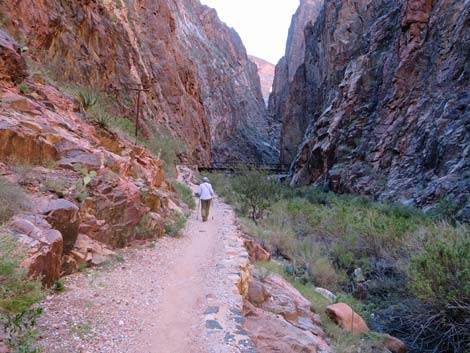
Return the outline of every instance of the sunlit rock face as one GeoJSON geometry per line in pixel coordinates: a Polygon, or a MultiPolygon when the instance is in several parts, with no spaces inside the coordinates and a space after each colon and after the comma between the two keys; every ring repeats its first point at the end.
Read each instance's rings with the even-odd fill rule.
{"type": "Polygon", "coordinates": [[[128,90],[143,85],[149,88],[141,97],[142,105],[141,134],[150,136],[153,130],[164,127],[183,141],[185,146],[184,161],[203,165],[230,160],[247,160],[258,161],[275,159],[277,151],[270,146],[263,128],[267,118],[256,67],[248,58],[244,47],[237,33],[219,20],[215,11],[193,0],[91,1],[29,0],[19,1],[8,0],[0,3],[0,11],[5,14],[5,30],[22,39],[31,56],[43,63],[54,78],[84,86],[92,86],[118,97],[123,108],[123,115],[135,117],[135,91],[128,90]]]}
{"type": "Polygon", "coordinates": [[[275,65],[263,59],[249,55],[250,60],[256,64],[258,68],[258,73],[260,77],[261,87],[263,98],[266,104],[268,103],[270,92],[271,94],[274,79],[275,69],[275,65]]]}
{"type": "Polygon", "coordinates": [[[307,25],[315,21],[321,9],[324,0],[302,0],[299,7],[293,17],[287,41],[285,55],[276,66],[274,83],[269,101],[269,111],[274,120],[283,126],[280,135],[280,159],[281,163],[287,165],[291,163],[297,151],[298,146],[302,140],[308,121],[307,117],[300,118],[305,110],[302,100],[306,94],[294,79],[299,68],[303,65],[305,54],[305,43],[304,30],[307,25]]]}
{"type": "Polygon", "coordinates": [[[470,120],[468,87],[470,78],[468,66],[470,4],[461,1],[395,0],[371,0],[360,2],[344,0],[326,2],[316,22],[305,29],[306,51],[304,63],[296,72],[289,95],[284,117],[285,128],[293,121],[300,125],[308,123],[291,170],[294,184],[321,184],[337,192],[351,192],[372,195],[379,200],[396,200],[426,208],[440,199],[446,198],[461,209],[460,218],[470,220],[470,177],[470,120]]]}

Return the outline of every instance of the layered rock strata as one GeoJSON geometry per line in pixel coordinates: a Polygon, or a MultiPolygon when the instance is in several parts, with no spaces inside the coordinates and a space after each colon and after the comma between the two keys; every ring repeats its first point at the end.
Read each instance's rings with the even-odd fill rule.
{"type": "Polygon", "coordinates": [[[24,59],[15,43],[4,34],[0,34],[0,51],[3,62],[0,68],[0,77],[5,77],[0,86],[0,174],[11,182],[20,184],[27,194],[29,207],[25,208],[10,221],[1,236],[8,232],[27,246],[29,254],[26,264],[32,274],[42,276],[44,284],[51,285],[60,275],[76,271],[81,265],[102,263],[107,255],[112,254],[111,248],[125,246],[135,239],[154,238],[164,235],[165,229],[164,224],[172,219],[173,209],[179,201],[164,177],[163,161],[150,156],[146,150],[123,139],[117,134],[101,127],[87,114],[83,112],[78,103],[72,96],[62,93],[57,87],[41,83],[29,78],[23,81],[27,74],[26,70],[17,70],[24,67],[24,59]]]}
{"type": "Polygon", "coordinates": [[[56,79],[94,88],[116,99],[120,105],[122,114],[132,119],[136,116],[136,88],[146,88],[141,97],[141,114],[140,129],[146,137],[158,136],[158,131],[168,130],[183,142],[180,153],[183,160],[204,166],[229,160],[242,160],[257,161],[277,159],[276,152],[268,142],[263,128],[267,115],[261,93],[256,67],[248,58],[244,47],[238,35],[219,20],[215,11],[193,0],[104,1],[65,2],[60,0],[20,1],[7,0],[0,4],[4,26],[12,35],[23,41],[22,48],[29,48],[30,55],[44,66],[46,71],[56,79]]]}
{"type": "MultiPolygon", "coordinates": [[[[299,90],[290,90],[288,99],[296,103],[288,103],[284,115],[284,128],[289,129],[292,123],[305,126],[304,122],[308,123],[292,167],[293,184],[321,184],[336,192],[349,192],[370,195],[380,200],[392,200],[427,208],[441,200],[448,202],[460,209],[459,218],[470,221],[470,201],[467,193],[470,188],[470,133],[468,128],[470,120],[468,86],[470,78],[468,66],[470,4],[461,1],[397,0],[390,1],[374,0],[359,2],[349,0],[327,1],[316,21],[305,30],[306,53],[303,66],[297,70],[293,83],[299,90]]],[[[284,134],[282,149],[289,148],[288,134],[284,134]]]]}

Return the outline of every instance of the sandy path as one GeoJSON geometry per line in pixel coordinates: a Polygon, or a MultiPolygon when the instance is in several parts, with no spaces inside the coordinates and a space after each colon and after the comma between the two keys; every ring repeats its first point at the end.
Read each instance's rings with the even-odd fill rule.
{"type": "Polygon", "coordinates": [[[115,261],[104,268],[92,269],[69,276],[65,280],[66,289],[64,293],[51,295],[41,305],[47,310],[38,323],[43,336],[40,342],[48,353],[214,353],[253,352],[252,344],[242,327],[243,319],[240,315],[242,301],[237,285],[247,264],[247,256],[237,232],[234,212],[220,200],[215,200],[209,222],[204,223],[196,219],[195,212],[189,219],[183,236],[179,238],[165,238],[138,248],[126,249],[120,252],[122,259],[115,261]]]}

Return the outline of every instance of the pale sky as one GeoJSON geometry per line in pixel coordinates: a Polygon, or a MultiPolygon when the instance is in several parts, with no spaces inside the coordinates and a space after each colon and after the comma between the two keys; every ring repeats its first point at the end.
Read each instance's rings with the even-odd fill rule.
{"type": "Polygon", "coordinates": [[[295,12],[299,4],[299,0],[201,0],[202,3],[216,9],[220,19],[236,30],[242,39],[249,54],[262,58],[274,64],[284,55],[288,31],[292,16],[295,12]]]}

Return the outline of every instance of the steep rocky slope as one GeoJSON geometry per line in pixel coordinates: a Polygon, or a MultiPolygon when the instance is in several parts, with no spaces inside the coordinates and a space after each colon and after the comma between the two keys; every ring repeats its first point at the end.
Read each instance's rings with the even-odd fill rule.
{"type": "Polygon", "coordinates": [[[174,210],[181,210],[171,186],[165,180],[162,161],[149,155],[145,149],[132,144],[115,133],[99,127],[95,120],[82,110],[74,97],[63,93],[55,86],[45,84],[42,80],[28,77],[25,61],[14,41],[4,33],[0,34],[0,177],[13,185],[20,185],[24,191],[23,206],[1,231],[0,237],[9,232],[27,246],[29,254],[27,264],[32,274],[42,276],[44,284],[50,285],[62,275],[76,271],[82,265],[103,263],[112,253],[113,248],[122,247],[137,239],[156,238],[165,234],[165,224],[173,218],[174,210]]]}
{"type": "Polygon", "coordinates": [[[275,121],[282,123],[280,159],[281,164],[287,165],[291,163],[297,151],[298,146],[302,140],[303,136],[308,121],[307,117],[299,118],[303,115],[304,107],[300,102],[306,94],[298,86],[294,79],[297,71],[301,66],[300,75],[305,55],[305,45],[304,30],[307,24],[315,21],[321,9],[324,0],[302,0],[296,13],[293,15],[286,46],[285,56],[277,63],[275,70],[275,77],[269,101],[269,111],[275,121]]]}
{"type": "MultiPolygon", "coordinates": [[[[287,109],[283,116],[285,129],[293,122],[304,128],[303,122],[308,122],[304,137],[292,167],[293,184],[321,183],[338,192],[352,192],[372,195],[382,200],[396,200],[424,207],[441,199],[447,199],[461,209],[460,218],[470,221],[470,201],[468,197],[470,186],[470,122],[468,85],[470,79],[468,65],[470,3],[454,0],[371,0],[360,2],[349,0],[326,1],[316,23],[305,30],[306,50],[304,64],[297,72],[292,85],[297,88],[289,91],[287,109]]],[[[282,149],[289,147],[289,137],[285,132],[282,149]]]]}
{"type": "Polygon", "coordinates": [[[266,104],[268,103],[269,97],[271,92],[274,79],[275,69],[275,65],[263,59],[253,56],[249,55],[249,59],[257,65],[258,69],[258,73],[260,78],[262,94],[266,104]]]}
{"type": "Polygon", "coordinates": [[[94,87],[116,97],[122,106],[123,114],[131,118],[135,117],[135,92],[131,89],[143,86],[149,90],[142,95],[142,111],[141,130],[149,137],[154,136],[154,130],[169,129],[172,134],[179,137],[186,146],[185,160],[202,165],[208,165],[213,161],[220,162],[229,159],[242,159],[259,160],[276,158],[275,153],[266,141],[266,135],[261,129],[267,116],[262,97],[255,65],[248,59],[245,49],[238,35],[219,20],[215,11],[202,5],[196,0],[98,1],[65,2],[57,0],[23,1],[8,0],[1,3],[3,25],[9,33],[22,42],[22,46],[27,46],[32,57],[43,64],[54,78],[81,85],[94,87]]]}

